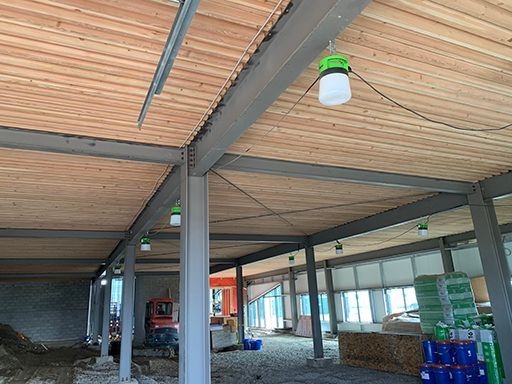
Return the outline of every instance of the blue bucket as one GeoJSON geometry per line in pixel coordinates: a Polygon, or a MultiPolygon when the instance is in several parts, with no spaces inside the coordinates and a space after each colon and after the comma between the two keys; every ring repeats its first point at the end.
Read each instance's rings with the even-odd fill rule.
{"type": "Polygon", "coordinates": [[[453,354],[452,344],[451,341],[439,341],[437,343],[438,364],[450,365],[454,363],[453,354]]]}
{"type": "Polygon", "coordinates": [[[453,384],[473,384],[473,383],[468,376],[469,368],[473,368],[471,367],[458,365],[454,365],[450,368],[453,381],[453,384]]]}
{"type": "Polygon", "coordinates": [[[477,364],[476,346],[474,341],[461,340],[459,341],[453,341],[453,353],[457,364],[461,365],[465,365],[467,366],[477,364]]]}
{"type": "Polygon", "coordinates": [[[479,361],[478,363],[479,375],[479,384],[488,384],[487,374],[486,371],[486,363],[482,361],[479,361]]]}
{"type": "Polygon", "coordinates": [[[244,350],[251,350],[251,339],[245,338],[247,339],[243,339],[244,350]]]}
{"type": "Polygon", "coordinates": [[[434,372],[432,366],[429,364],[422,364],[420,367],[420,375],[422,382],[422,384],[435,384],[434,372]]]}
{"type": "Polygon", "coordinates": [[[262,348],[262,340],[260,339],[256,339],[258,340],[252,340],[251,343],[251,350],[261,350],[262,348]]]}
{"type": "Polygon", "coordinates": [[[422,343],[423,350],[424,356],[424,362],[427,364],[434,364],[438,362],[437,355],[437,346],[435,341],[429,340],[424,340],[422,343]]]}
{"type": "Polygon", "coordinates": [[[450,367],[445,365],[434,365],[433,368],[434,373],[435,381],[436,384],[451,384],[451,378],[450,367]]]}

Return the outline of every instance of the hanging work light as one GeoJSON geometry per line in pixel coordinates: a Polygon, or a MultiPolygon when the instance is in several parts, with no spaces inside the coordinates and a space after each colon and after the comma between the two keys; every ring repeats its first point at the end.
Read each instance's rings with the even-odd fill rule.
{"type": "Polygon", "coordinates": [[[289,265],[294,265],[295,263],[295,255],[289,255],[288,261],[289,259],[289,265]]]}
{"type": "Polygon", "coordinates": [[[151,241],[149,237],[145,236],[140,239],[141,246],[140,249],[142,251],[151,251],[151,241]]]}
{"type": "Polygon", "coordinates": [[[179,227],[181,224],[181,207],[179,201],[178,201],[175,206],[171,208],[170,225],[175,227],[179,227]]]}
{"type": "Polygon", "coordinates": [[[339,255],[343,254],[343,245],[341,243],[337,243],[335,246],[335,252],[338,256],[339,255]]]}
{"type": "Polygon", "coordinates": [[[118,264],[114,267],[113,273],[116,275],[120,275],[121,273],[121,266],[122,265],[118,264]]]}
{"type": "Polygon", "coordinates": [[[349,64],[347,59],[340,55],[331,55],[322,59],[319,64],[320,79],[319,94],[319,99],[320,103],[326,106],[333,106],[343,104],[351,99],[351,92],[348,74],[349,72],[349,64]]]}
{"type": "Polygon", "coordinates": [[[101,284],[102,286],[106,286],[108,282],[107,279],[106,280],[105,278],[101,280],[101,284]]]}
{"type": "Polygon", "coordinates": [[[422,224],[418,224],[417,229],[418,227],[418,235],[423,237],[427,237],[429,233],[428,230],[428,224],[426,223],[420,223],[422,224]]]}

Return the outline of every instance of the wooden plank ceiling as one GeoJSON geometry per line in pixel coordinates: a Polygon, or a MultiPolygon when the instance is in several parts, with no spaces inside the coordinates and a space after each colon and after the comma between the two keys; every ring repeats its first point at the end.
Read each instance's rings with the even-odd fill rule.
{"type": "Polygon", "coordinates": [[[287,5],[288,0],[202,0],[162,95],[155,97],[142,130],[138,130],[136,121],[177,9],[177,2],[160,0],[130,0],[129,5],[121,0],[17,0],[0,4],[0,56],[0,121],[2,125],[79,135],[181,146],[191,139],[190,133],[201,126],[202,122],[238,73],[287,5]]]}
{"type": "MultiPolygon", "coordinates": [[[[510,2],[475,0],[456,1],[422,0],[374,0],[363,12],[337,39],[337,50],[349,59],[351,67],[387,95],[427,116],[459,126],[478,129],[502,126],[512,122],[512,9],[510,2]]],[[[470,181],[475,181],[512,169],[512,128],[498,132],[476,132],[460,131],[441,125],[427,122],[395,106],[372,91],[353,75],[350,76],[353,97],[346,105],[324,108],[317,100],[318,86],[281,122],[283,115],[316,78],[319,58],[281,96],[230,149],[231,153],[290,160],[470,181]]]]}
{"type": "MultiPolygon", "coordinates": [[[[416,221],[364,235],[343,240],[344,252],[343,257],[376,250],[412,243],[426,239],[417,235],[416,224],[423,222],[428,218],[423,218],[416,221]]],[[[473,230],[473,226],[469,206],[460,209],[432,216],[428,219],[429,225],[429,238],[436,238],[473,230]]],[[[244,275],[248,276],[289,267],[287,254],[244,266],[244,275]]],[[[497,199],[495,203],[499,224],[512,223],[512,196],[501,199],[497,199]]],[[[335,254],[334,243],[327,243],[315,247],[315,256],[317,261],[332,259],[341,256],[335,254]]],[[[305,260],[304,250],[296,254],[296,265],[305,265],[305,260]]],[[[234,276],[234,269],[214,275],[225,276],[234,276]]]]}

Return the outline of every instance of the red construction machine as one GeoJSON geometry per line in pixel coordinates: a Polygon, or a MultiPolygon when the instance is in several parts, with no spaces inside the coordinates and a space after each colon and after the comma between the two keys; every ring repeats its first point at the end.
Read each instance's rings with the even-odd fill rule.
{"type": "Polygon", "coordinates": [[[152,298],[146,303],[145,326],[145,345],[152,348],[160,348],[173,349],[176,354],[179,348],[178,333],[179,328],[178,317],[178,310],[172,299],[166,298],[152,298]]]}

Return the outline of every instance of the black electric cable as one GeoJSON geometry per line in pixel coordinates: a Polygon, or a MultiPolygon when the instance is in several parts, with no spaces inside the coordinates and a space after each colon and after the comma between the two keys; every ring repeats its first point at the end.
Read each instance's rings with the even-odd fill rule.
{"type": "Polygon", "coordinates": [[[387,100],[399,107],[423,119],[432,123],[443,125],[456,130],[477,132],[500,131],[512,127],[512,123],[510,123],[500,127],[490,128],[485,128],[481,129],[475,128],[460,127],[446,122],[430,118],[427,116],[419,112],[400,103],[389,96],[388,96],[374,86],[362,76],[350,68],[350,73],[352,73],[371,89],[378,94],[387,100]]]}

